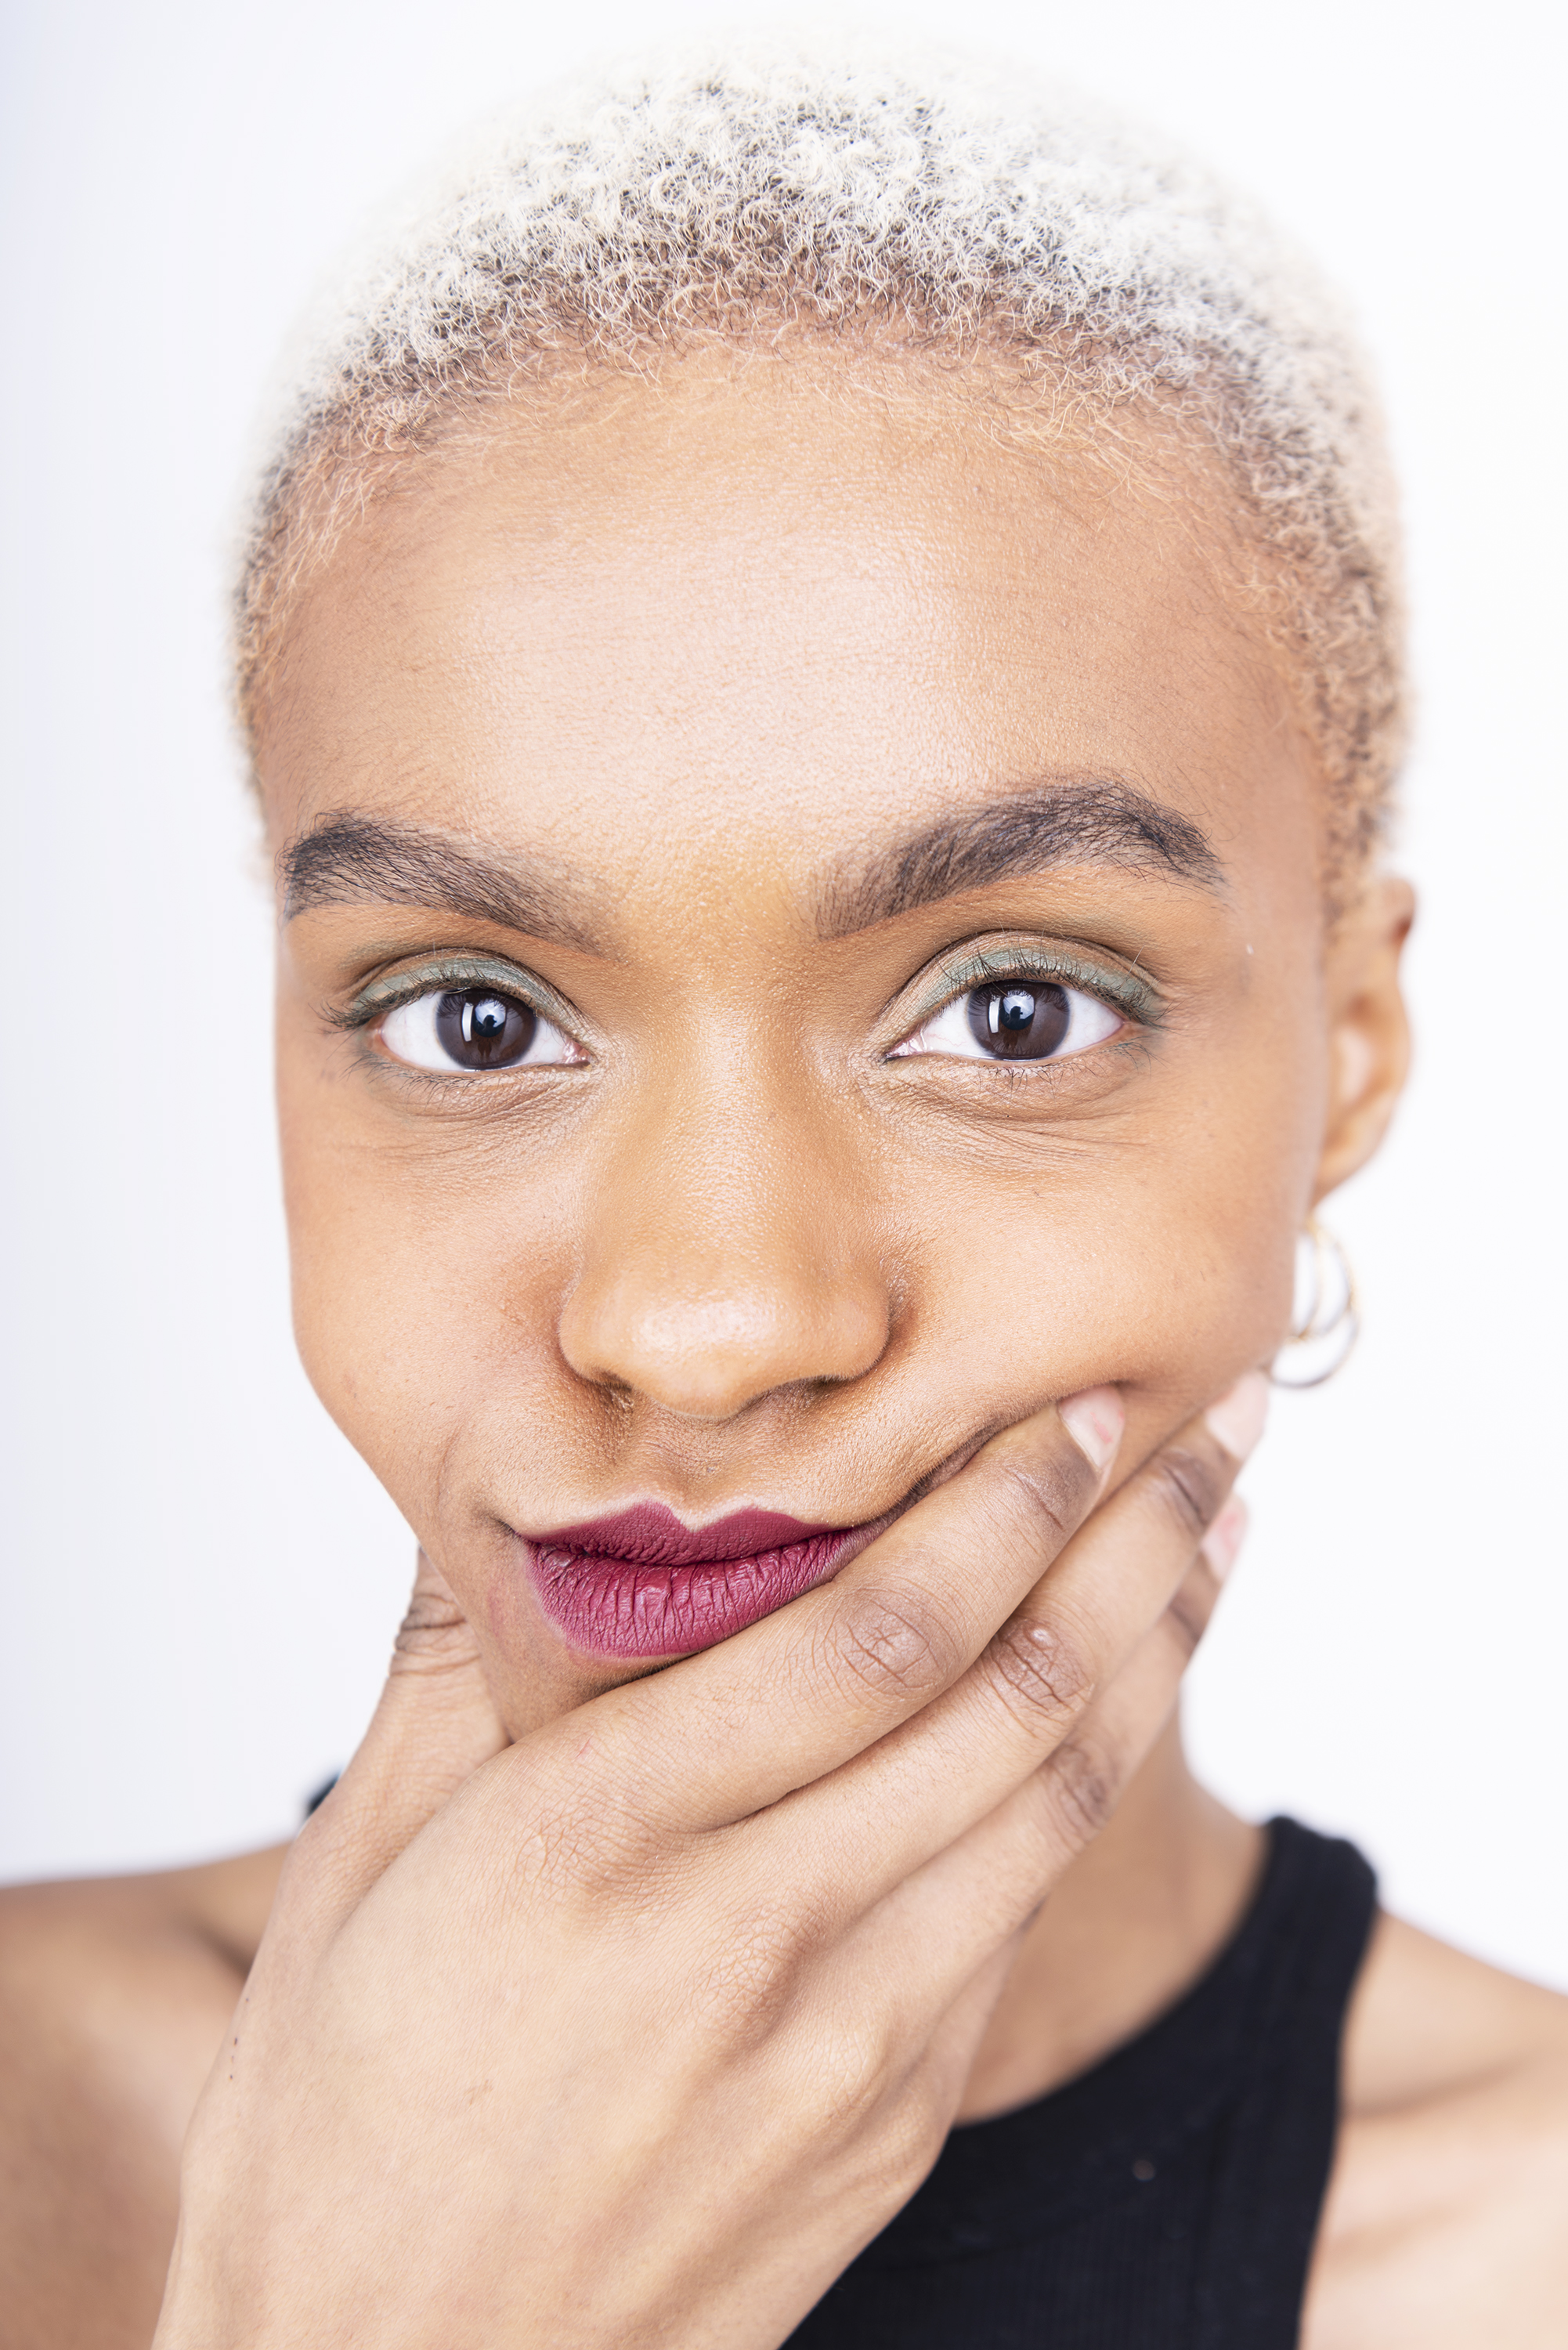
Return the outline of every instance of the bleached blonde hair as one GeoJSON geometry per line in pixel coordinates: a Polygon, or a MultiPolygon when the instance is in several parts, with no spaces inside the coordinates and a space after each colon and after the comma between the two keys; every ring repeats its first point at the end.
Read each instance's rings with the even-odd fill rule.
{"type": "Polygon", "coordinates": [[[254,510],[238,598],[241,710],[252,730],[296,588],[384,484],[499,401],[542,395],[560,368],[640,365],[694,338],[870,332],[950,360],[1007,369],[1021,402],[1100,419],[1154,411],[1222,469],[1298,706],[1325,784],[1327,871],[1339,890],[1358,873],[1377,837],[1401,745],[1403,690],[1397,522],[1377,406],[1342,304],[1252,205],[1182,153],[1080,98],[942,51],[784,46],[774,40],[689,51],[576,83],[488,127],[348,271],[307,328],[254,510]]]}

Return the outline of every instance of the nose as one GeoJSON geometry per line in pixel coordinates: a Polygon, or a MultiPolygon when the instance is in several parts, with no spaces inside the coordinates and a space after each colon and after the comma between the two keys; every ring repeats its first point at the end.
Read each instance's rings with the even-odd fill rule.
{"type": "Polygon", "coordinates": [[[873,1187],[832,1139],[768,1109],[731,1101],[692,1105],[625,1137],[604,1172],[599,1197],[583,1201],[585,1231],[576,1279],[561,1312],[558,1339],[566,1361],[582,1378],[644,1399],[683,1419],[728,1421],[774,1391],[855,1379],[874,1367],[888,1344],[892,1305],[874,1229],[873,1187]]]}

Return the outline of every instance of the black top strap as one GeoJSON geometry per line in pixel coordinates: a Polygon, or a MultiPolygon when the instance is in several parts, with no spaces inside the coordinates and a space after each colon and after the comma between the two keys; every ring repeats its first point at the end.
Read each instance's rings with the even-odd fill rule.
{"type": "Polygon", "coordinates": [[[1374,1873],[1352,1846],[1314,1835],[1288,1819],[1273,1822],[1274,1866],[1265,1890],[1272,1916],[1268,1964],[1259,1967],[1248,2007],[1251,2057],[1222,2130],[1198,2298],[1195,2350],[1262,2350],[1264,2345],[1294,2350],[1310,2259],[1334,2151],[1339,2113],[1341,2042],[1345,2011],[1366,1950],[1376,1902],[1374,1873]]]}
{"type": "Polygon", "coordinates": [[[1159,2021],[1072,2084],[1016,2112],[953,2131],[929,2179],[790,2338],[794,2350],[1295,2350],[1304,2282],[1335,2140],[1341,2027],[1374,1913],[1373,1873],[1353,1847],[1278,1819],[1260,1889],[1238,1932],[1204,1978],[1159,2021]]]}

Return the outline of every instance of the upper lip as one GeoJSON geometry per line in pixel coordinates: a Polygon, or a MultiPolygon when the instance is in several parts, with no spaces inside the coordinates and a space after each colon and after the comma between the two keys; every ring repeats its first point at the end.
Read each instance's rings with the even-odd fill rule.
{"type": "Polygon", "coordinates": [[[592,1556],[648,1566],[680,1566],[736,1561],[823,1535],[853,1530],[800,1521],[788,1513],[755,1507],[743,1508],[699,1527],[687,1526],[664,1503],[645,1500],[614,1514],[531,1535],[538,1547],[568,1550],[592,1556]]]}

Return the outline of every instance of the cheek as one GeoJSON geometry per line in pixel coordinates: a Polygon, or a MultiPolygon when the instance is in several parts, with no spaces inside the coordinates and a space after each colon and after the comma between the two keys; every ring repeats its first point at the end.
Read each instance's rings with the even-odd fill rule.
{"type": "Polygon", "coordinates": [[[278,1099],[296,1338],[304,1366],[322,1403],[424,1540],[431,1540],[441,1503],[443,1467],[460,1433],[499,1388],[523,1415],[534,1358],[552,1354],[553,1311],[532,1287],[549,1279],[552,1260],[532,1186],[493,1180],[416,1132],[389,1130],[308,1041],[279,1038],[278,1099]]]}
{"type": "MultiPolygon", "coordinates": [[[[929,1156],[912,1141],[846,1153],[846,1176],[870,1201],[864,1243],[897,1292],[900,1339],[877,1374],[842,1391],[843,1416],[824,1412],[823,1443],[865,1449],[867,1489],[880,1492],[898,1457],[918,1476],[981,1424],[1022,1417],[1045,1400],[1106,1379],[1120,1384],[1148,1441],[1274,1351],[1289,1315],[1293,1238],[1311,1181],[1316,1137],[1309,1039],[1281,1035],[1275,1051],[1193,1055],[1193,1067],[1156,1074],[1163,1097],[1115,1128],[1042,1137],[955,1158],[929,1156]]],[[[455,1136],[379,1114],[313,1038],[280,1036],[279,1096],[298,1344],[324,1405],[427,1543],[475,1529],[487,1496],[528,1496],[543,1513],[556,1478],[576,1488],[589,1466],[609,1470],[615,1434],[599,1399],[565,1367],[558,1340],[559,1312],[605,1188],[588,1140],[534,1150],[502,1128],[455,1136]]]]}
{"type": "Polygon", "coordinates": [[[941,1334],[940,1354],[969,1381],[1017,1398],[1021,1409],[1100,1381],[1116,1382],[1166,1426],[1275,1353],[1290,1313],[1294,1240],[1314,1162],[1310,1137],[1295,1101],[1253,1101],[1251,1116],[1186,1121],[1178,1132],[1086,1155],[1086,1162],[1034,1177],[986,1173],[944,1185],[943,1210],[916,1241],[929,1326],[941,1334]]]}

